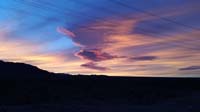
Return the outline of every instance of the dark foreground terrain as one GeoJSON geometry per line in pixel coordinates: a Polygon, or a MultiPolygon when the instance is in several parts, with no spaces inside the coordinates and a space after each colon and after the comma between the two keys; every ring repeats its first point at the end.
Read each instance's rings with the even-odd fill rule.
{"type": "Polygon", "coordinates": [[[20,63],[16,63],[0,62],[0,76],[1,80],[0,85],[0,112],[200,112],[200,78],[168,78],[122,77],[94,76],[74,76],[62,74],[56,74],[41,70],[33,66],[25,64],[20,63]]]}

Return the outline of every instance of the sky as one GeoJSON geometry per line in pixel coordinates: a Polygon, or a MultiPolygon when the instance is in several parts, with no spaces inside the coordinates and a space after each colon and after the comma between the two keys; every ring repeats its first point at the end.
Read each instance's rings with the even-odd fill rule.
{"type": "Polygon", "coordinates": [[[58,73],[85,74],[107,75],[116,76],[138,76],[173,77],[200,77],[200,1],[198,0],[112,0],[0,0],[0,60],[16,62],[21,62],[38,66],[39,68],[58,73]]]}

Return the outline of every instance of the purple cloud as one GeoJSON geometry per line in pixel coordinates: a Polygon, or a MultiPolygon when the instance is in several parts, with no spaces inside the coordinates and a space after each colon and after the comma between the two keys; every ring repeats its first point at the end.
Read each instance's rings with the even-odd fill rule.
{"type": "Polygon", "coordinates": [[[130,58],[131,60],[142,61],[149,61],[157,59],[159,57],[153,56],[141,56],[139,57],[134,57],[130,58]]]}
{"type": "Polygon", "coordinates": [[[200,70],[200,66],[191,66],[187,67],[178,69],[182,71],[183,70],[200,70]]]}
{"type": "Polygon", "coordinates": [[[95,62],[103,61],[108,60],[110,60],[116,58],[120,58],[118,56],[109,54],[110,53],[103,52],[99,49],[91,49],[89,50],[81,50],[77,53],[75,55],[83,59],[89,60],[95,62]]]}
{"type": "Polygon", "coordinates": [[[97,70],[103,71],[108,70],[108,68],[99,66],[95,63],[91,62],[88,63],[80,65],[83,67],[84,67],[97,70]]]}

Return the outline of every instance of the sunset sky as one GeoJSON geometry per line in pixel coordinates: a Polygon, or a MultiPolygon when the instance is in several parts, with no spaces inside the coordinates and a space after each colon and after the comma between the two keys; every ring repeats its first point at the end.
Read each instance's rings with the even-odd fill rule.
{"type": "Polygon", "coordinates": [[[200,76],[200,0],[0,0],[0,60],[16,62],[21,62],[31,64],[52,72],[60,73],[83,74],[100,74],[120,76],[184,76],[182,77],[200,76]]]}

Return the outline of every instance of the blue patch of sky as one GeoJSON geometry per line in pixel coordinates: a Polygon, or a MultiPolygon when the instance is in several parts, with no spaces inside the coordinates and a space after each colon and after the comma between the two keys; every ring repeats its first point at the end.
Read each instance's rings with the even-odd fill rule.
{"type": "Polygon", "coordinates": [[[0,15],[1,13],[0,20],[1,23],[9,19],[14,21],[17,23],[14,25],[10,25],[14,27],[9,34],[9,38],[14,39],[21,39],[34,43],[40,44],[44,43],[46,45],[47,51],[50,50],[50,51],[69,48],[73,46],[72,42],[69,38],[65,37],[59,33],[56,30],[58,26],[63,26],[64,22],[65,24],[65,19],[68,20],[68,17],[59,13],[49,10],[45,9],[41,7],[35,7],[31,2],[30,4],[24,1],[19,1],[9,0],[5,2],[1,2],[0,8],[2,8],[5,10],[1,10],[0,15]],[[62,20],[60,21],[56,19],[58,19],[63,19],[63,22],[62,20]],[[20,11],[24,11],[24,13],[20,13],[20,11]]]}

